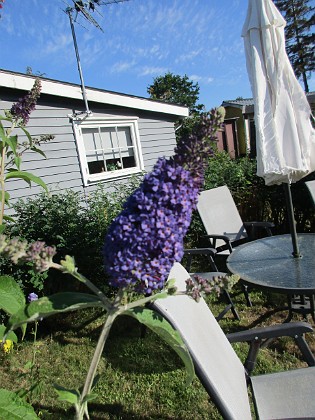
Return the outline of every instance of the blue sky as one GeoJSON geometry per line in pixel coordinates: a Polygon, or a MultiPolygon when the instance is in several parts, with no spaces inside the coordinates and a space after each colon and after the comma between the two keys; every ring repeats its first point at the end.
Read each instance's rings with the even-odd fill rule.
{"type": "MultiPolygon", "coordinates": [[[[126,2],[99,7],[99,12],[91,13],[103,29],[104,33],[98,30],[81,18],[77,20],[75,27],[85,84],[93,87],[140,96],[148,97],[147,88],[154,78],[169,71],[175,74],[186,75],[200,85],[200,102],[208,109],[221,104],[223,100],[234,99],[239,96],[245,98],[252,97],[246,67],[243,41],[240,35],[246,14],[248,0],[130,0],[126,2]]],[[[28,65],[36,72],[45,73],[45,77],[80,84],[68,15],[64,11],[68,5],[73,5],[72,0],[5,0],[0,21],[1,39],[1,57],[0,68],[24,73],[28,65]]],[[[315,90],[315,76],[309,83],[310,90],[315,90]]]]}

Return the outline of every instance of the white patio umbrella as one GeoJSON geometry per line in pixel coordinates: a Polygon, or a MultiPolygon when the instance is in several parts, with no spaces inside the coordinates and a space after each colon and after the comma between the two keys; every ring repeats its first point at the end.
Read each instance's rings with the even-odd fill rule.
{"type": "Polygon", "coordinates": [[[264,178],[266,185],[285,183],[286,196],[289,201],[288,207],[293,246],[293,255],[299,256],[290,188],[290,184],[299,180],[315,170],[315,131],[312,127],[310,120],[311,110],[304,92],[296,78],[285,50],[285,40],[284,29],[286,22],[274,4],[271,0],[249,0],[247,15],[242,32],[245,47],[247,67],[254,100],[257,158],[257,175],[264,178]]]}

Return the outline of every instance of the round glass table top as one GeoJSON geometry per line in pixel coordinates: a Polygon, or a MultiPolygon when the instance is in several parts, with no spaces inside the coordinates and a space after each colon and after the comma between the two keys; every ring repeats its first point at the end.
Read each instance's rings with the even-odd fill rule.
{"type": "Polygon", "coordinates": [[[227,260],[227,267],[232,273],[237,274],[246,282],[251,284],[270,289],[283,293],[315,293],[315,234],[298,234],[298,242],[301,258],[294,258],[292,254],[293,249],[291,235],[289,234],[269,237],[246,243],[235,248],[227,260]]]}

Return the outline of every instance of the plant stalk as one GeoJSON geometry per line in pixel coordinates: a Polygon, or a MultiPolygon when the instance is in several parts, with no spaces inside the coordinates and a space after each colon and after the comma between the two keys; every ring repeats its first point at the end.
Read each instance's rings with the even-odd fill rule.
{"type": "Polygon", "coordinates": [[[1,166],[0,170],[1,172],[0,177],[1,189],[2,195],[1,200],[0,219],[0,225],[2,225],[3,221],[4,214],[5,200],[5,177],[4,172],[5,168],[6,148],[7,147],[3,147],[2,151],[1,160],[1,166]]]}
{"type": "Polygon", "coordinates": [[[115,319],[119,313],[118,308],[108,313],[106,320],[104,324],[100,335],[98,341],[91,363],[88,371],[83,389],[80,399],[80,403],[76,413],[75,420],[83,420],[85,413],[88,419],[89,418],[88,414],[87,403],[84,399],[90,392],[92,387],[95,376],[100,359],[107,339],[111,328],[115,319]]]}

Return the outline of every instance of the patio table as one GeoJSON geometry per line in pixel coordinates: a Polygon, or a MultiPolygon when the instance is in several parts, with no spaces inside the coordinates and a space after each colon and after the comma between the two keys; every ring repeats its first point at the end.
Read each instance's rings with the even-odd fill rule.
{"type": "Polygon", "coordinates": [[[287,320],[291,320],[293,312],[299,312],[305,315],[309,312],[315,322],[314,296],[315,292],[315,234],[310,233],[308,234],[298,234],[298,243],[301,255],[301,258],[294,258],[292,254],[292,240],[290,234],[269,237],[253,241],[239,246],[233,250],[227,260],[227,266],[230,272],[239,275],[241,279],[246,285],[256,287],[268,291],[287,295],[288,299],[288,303],[289,315],[287,320]],[[296,302],[296,296],[300,299],[296,302]]]}

